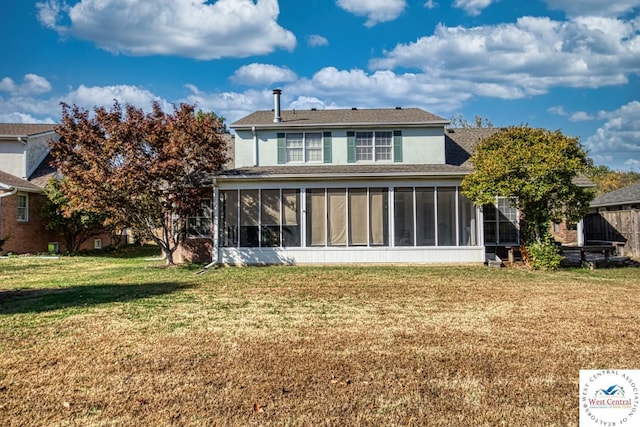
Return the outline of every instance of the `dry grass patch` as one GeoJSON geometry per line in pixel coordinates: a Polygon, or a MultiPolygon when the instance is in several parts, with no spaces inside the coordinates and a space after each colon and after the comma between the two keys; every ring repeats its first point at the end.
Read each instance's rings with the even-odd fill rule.
{"type": "Polygon", "coordinates": [[[0,418],[3,425],[449,425],[495,426],[500,425],[577,425],[578,369],[633,368],[640,366],[637,338],[640,334],[640,270],[575,270],[552,273],[465,267],[226,268],[195,276],[193,269],[156,269],[151,262],[111,259],[65,259],[55,264],[13,260],[0,266],[3,288],[0,293],[0,418]]]}

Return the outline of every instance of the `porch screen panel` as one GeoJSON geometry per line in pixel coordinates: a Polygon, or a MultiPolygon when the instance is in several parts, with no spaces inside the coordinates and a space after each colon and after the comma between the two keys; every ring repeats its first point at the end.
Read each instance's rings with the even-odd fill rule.
{"type": "Polygon", "coordinates": [[[394,205],[394,219],[395,233],[394,240],[396,246],[414,246],[414,215],[413,192],[413,188],[395,188],[394,205]]]}
{"type": "Polygon", "coordinates": [[[349,189],[349,241],[349,245],[360,246],[366,246],[368,243],[368,231],[367,192],[367,188],[361,189],[349,189]]]}
{"type": "Polygon", "coordinates": [[[255,247],[259,246],[259,190],[240,190],[240,246],[245,247],[255,247]]]}
{"type": "Polygon", "coordinates": [[[236,247],[238,244],[238,194],[238,190],[225,190],[220,192],[220,225],[220,245],[224,247],[236,247]]]}
{"type": "Polygon", "coordinates": [[[417,246],[435,246],[436,242],[435,197],[434,199],[435,193],[434,188],[422,187],[424,188],[416,188],[416,205],[417,246]]]}
{"type": "Polygon", "coordinates": [[[347,242],[347,232],[346,228],[347,224],[346,207],[346,190],[344,189],[330,189],[327,191],[328,225],[328,245],[337,246],[345,246],[347,242]]]}
{"type": "Polygon", "coordinates": [[[372,188],[369,190],[370,194],[370,245],[381,246],[388,246],[388,190],[380,188],[372,188]]]}
{"type": "Polygon", "coordinates": [[[299,190],[282,190],[282,246],[291,247],[300,246],[301,242],[300,225],[300,212],[299,208],[300,192],[299,190]]]}
{"type": "Polygon", "coordinates": [[[472,202],[462,194],[459,195],[459,246],[476,246],[477,244],[476,209],[472,202]]]}
{"type": "Polygon", "coordinates": [[[437,228],[438,234],[438,246],[456,246],[456,189],[442,187],[437,189],[437,218],[438,224],[437,228]]]}
{"type": "Polygon", "coordinates": [[[268,190],[262,190],[261,195],[261,221],[262,225],[261,246],[270,247],[280,246],[280,191],[276,189],[272,189],[268,190]]]}
{"type": "Polygon", "coordinates": [[[307,193],[307,245],[312,246],[323,246],[326,244],[325,233],[326,218],[325,207],[325,189],[309,189],[307,193]]]}

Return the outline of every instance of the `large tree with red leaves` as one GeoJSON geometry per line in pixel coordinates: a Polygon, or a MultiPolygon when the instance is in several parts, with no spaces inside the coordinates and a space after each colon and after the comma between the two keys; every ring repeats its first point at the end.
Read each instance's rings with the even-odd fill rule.
{"type": "Polygon", "coordinates": [[[128,104],[123,108],[116,100],[111,110],[95,106],[92,113],[75,105],[62,104],[62,122],[55,130],[60,136],[60,140],[51,142],[51,150],[56,166],[64,176],[63,190],[69,201],[69,211],[75,209],[105,214],[108,223],[128,224],[144,237],[152,240],[159,245],[168,264],[174,264],[173,254],[185,238],[185,217],[197,210],[203,197],[212,197],[202,192],[202,177],[220,170],[227,160],[224,120],[213,113],[196,112],[194,105],[184,104],[173,108],[173,113],[165,113],[156,102],[149,114],[128,104]]]}

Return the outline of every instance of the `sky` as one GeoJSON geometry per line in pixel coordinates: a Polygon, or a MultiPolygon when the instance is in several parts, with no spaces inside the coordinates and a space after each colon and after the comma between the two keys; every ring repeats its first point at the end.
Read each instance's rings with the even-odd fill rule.
{"type": "Polygon", "coordinates": [[[225,118],[228,125],[254,111],[273,108],[273,88],[281,88],[283,109],[375,108],[418,107],[447,119],[461,117],[472,122],[476,115],[489,120],[495,126],[527,125],[561,131],[579,139],[596,164],[640,173],[640,0],[152,0],[22,0],[1,2],[0,9],[0,45],[4,50],[0,68],[0,122],[27,123],[58,123],[63,102],[90,110],[95,106],[112,107],[114,100],[148,110],[155,100],[167,111],[185,101],[225,118]]]}

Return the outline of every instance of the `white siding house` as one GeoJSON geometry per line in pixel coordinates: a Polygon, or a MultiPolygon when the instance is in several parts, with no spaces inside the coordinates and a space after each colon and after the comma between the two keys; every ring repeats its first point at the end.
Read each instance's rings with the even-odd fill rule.
{"type": "MultiPolygon", "coordinates": [[[[490,135],[494,129],[447,129],[448,121],[431,113],[415,108],[322,110],[280,110],[280,90],[274,90],[274,110],[255,112],[229,125],[235,132],[234,166],[213,178],[213,200],[211,212],[201,214],[210,220],[210,236],[195,235],[190,247],[210,251],[210,262],[224,264],[423,263],[483,263],[485,259],[482,212],[460,193],[460,182],[472,170],[469,163],[470,149],[481,137],[490,135]]],[[[205,260],[182,252],[186,259],[205,260]]]]}

